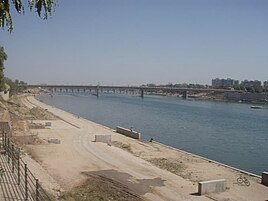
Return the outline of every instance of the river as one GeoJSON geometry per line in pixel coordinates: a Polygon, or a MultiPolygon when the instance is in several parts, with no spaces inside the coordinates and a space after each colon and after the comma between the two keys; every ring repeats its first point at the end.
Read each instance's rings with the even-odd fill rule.
{"type": "Polygon", "coordinates": [[[196,154],[260,175],[264,171],[268,171],[268,109],[251,109],[249,105],[245,104],[203,101],[193,101],[183,100],[176,97],[146,96],[142,98],[137,95],[102,94],[98,97],[84,93],[57,93],[52,96],[48,94],[42,94],[38,96],[38,99],[44,102],[87,119],[104,125],[113,128],[120,126],[128,128],[132,127],[137,131],[142,133],[142,140],[147,140],[151,138],[162,143],[196,154]]]}

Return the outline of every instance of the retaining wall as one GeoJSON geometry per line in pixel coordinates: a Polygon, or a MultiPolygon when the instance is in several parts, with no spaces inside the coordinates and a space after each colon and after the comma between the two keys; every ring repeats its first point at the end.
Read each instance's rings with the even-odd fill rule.
{"type": "Polygon", "coordinates": [[[233,92],[227,91],[229,92],[224,92],[225,98],[228,100],[233,100],[240,101],[238,100],[255,101],[260,101],[267,100],[268,98],[268,93],[257,93],[241,92],[233,92]]]}
{"type": "Polygon", "coordinates": [[[124,135],[128,137],[129,137],[140,140],[141,138],[141,134],[135,131],[132,131],[129,129],[121,127],[116,127],[116,132],[124,135]]]}

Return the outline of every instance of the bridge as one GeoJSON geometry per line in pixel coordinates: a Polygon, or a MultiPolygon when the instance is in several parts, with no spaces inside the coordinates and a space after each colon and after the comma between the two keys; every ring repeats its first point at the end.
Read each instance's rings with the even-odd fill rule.
{"type": "Polygon", "coordinates": [[[242,92],[238,90],[236,90],[216,89],[206,88],[187,88],[165,87],[157,87],[135,86],[114,86],[88,85],[28,85],[28,88],[39,88],[46,89],[52,92],[87,92],[92,93],[97,96],[101,93],[139,93],[142,98],[146,92],[151,92],[172,93],[177,93],[182,94],[182,96],[185,100],[187,97],[187,92],[222,92],[222,93],[230,91],[235,92],[242,92]]]}

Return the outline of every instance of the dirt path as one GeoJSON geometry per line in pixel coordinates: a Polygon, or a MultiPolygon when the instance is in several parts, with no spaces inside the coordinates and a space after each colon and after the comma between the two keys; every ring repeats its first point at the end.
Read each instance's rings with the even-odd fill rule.
{"type": "Polygon", "coordinates": [[[238,186],[234,182],[240,173],[189,155],[162,146],[154,143],[145,143],[130,139],[115,133],[110,129],[40,102],[33,97],[29,97],[22,100],[26,105],[33,106],[39,106],[60,117],[63,120],[54,120],[50,129],[38,129],[38,136],[46,142],[53,137],[61,140],[61,144],[52,144],[46,143],[30,146],[37,157],[41,164],[60,185],[64,189],[69,190],[85,182],[89,175],[112,180],[121,184],[135,194],[139,195],[146,200],[212,200],[268,200],[268,188],[259,184],[259,179],[250,176],[251,187],[238,186]],[[207,196],[196,196],[197,188],[197,181],[221,178],[227,179],[228,189],[226,192],[207,196]],[[93,142],[95,134],[110,134],[114,142],[112,146],[102,143],[93,142]],[[164,170],[174,166],[173,170],[164,170]],[[123,147],[125,150],[117,147],[123,147]]]}

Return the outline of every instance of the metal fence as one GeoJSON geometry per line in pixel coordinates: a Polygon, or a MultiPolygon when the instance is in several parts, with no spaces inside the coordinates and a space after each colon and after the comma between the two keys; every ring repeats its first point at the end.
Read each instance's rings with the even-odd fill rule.
{"type": "Polygon", "coordinates": [[[22,160],[21,156],[21,152],[19,148],[13,143],[7,133],[2,130],[2,133],[0,142],[0,146],[1,154],[4,155],[5,160],[7,165],[4,167],[0,167],[2,171],[0,171],[1,176],[2,178],[4,173],[5,175],[5,169],[9,168],[12,175],[13,183],[17,185],[19,188],[20,194],[24,201],[53,201],[50,197],[46,192],[41,186],[38,179],[34,176],[27,166],[27,164],[22,160]]]}

